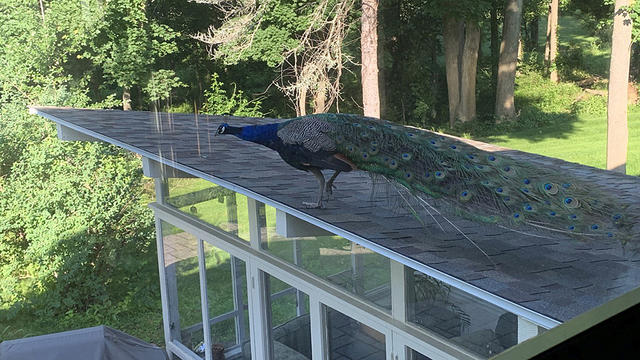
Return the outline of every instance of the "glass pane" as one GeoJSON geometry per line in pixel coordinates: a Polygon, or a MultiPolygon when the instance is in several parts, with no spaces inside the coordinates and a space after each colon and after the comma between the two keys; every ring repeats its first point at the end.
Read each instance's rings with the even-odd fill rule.
{"type": "Polygon", "coordinates": [[[406,348],[408,349],[408,356],[407,360],[430,360],[432,359],[427,356],[422,354],[410,348],[406,348]]]}
{"type": "Polygon", "coordinates": [[[166,203],[191,216],[196,217],[229,233],[248,241],[249,234],[247,204],[246,197],[202,179],[196,178],[171,178],[167,180],[169,196],[164,199],[166,203]]]}
{"type": "Polygon", "coordinates": [[[517,316],[485,301],[472,296],[435,279],[411,269],[407,268],[407,308],[408,320],[434,332],[465,348],[485,357],[493,356],[516,344],[517,340],[517,316]]]}
{"type": "Polygon", "coordinates": [[[232,257],[228,253],[205,242],[204,249],[206,269],[209,313],[211,328],[211,344],[218,351],[227,351],[237,344],[241,344],[249,340],[249,335],[247,323],[248,319],[246,308],[247,300],[245,263],[239,259],[232,257]]]}
{"type": "Polygon", "coordinates": [[[177,315],[170,309],[173,324],[177,324],[180,331],[178,339],[188,348],[197,353],[204,354],[204,337],[202,327],[202,319],[197,249],[197,239],[191,235],[173,226],[162,222],[166,279],[170,302],[170,308],[177,308],[177,315]]]}
{"type": "Polygon", "coordinates": [[[311,359],[311,340],[310,317],[308,311],[308,296],[304,293],[272,276],[269,276],[269,284],[271,291],[271,314],[272,334],[274,357],[276,359],[311,359]]]}
{"type": "Polygon", "coordinates": [[[386,353],[385,336],[381,333],[327,306],[327,327],[329,343],[329,359],[334,360],[360,359],[367,360],[381,360],[386,359],[386,353]]]}
{"type": "Polygon", "coordinates": [[[263,247],[272,254],[280,258],[331,282],[388,311],[391,307],[390,286],[390,274],[389,259],[372,251],[338,236],[334,236],[288,215],[286,219],[288,224],[277,223],[285,221],[284,214],[277,215],[275,208],[266,205],[266,234],[263,233],[263,247]],[[304,235],[286,237],[281,234],[283,227],[291,232],[304,235]]]}

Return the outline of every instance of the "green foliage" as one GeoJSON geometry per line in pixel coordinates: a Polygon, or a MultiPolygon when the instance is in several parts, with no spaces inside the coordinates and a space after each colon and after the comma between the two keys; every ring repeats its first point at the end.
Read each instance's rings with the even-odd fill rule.
{"type": "Polygon", "coordinates": [[[146,0],[114,0],[104,3],[104,14],[90,51],[83,54],[99,65],[107,78],[113,81],[119,86],[128,88],[134,85],[143,85],[150,75],[154,64],[161,58],[177,51],[177,47],[174,41],[179,34],[166,25],[151,21],[148,17],[146,11],[146,0]]]}
{"type": "Polygon", "coordinates": [[[172,90],[177,88],[186,86],[176,75],[173,70],[162,69],[152,73],[150,79],[147,83],[144,89],[145,92],[151,101],[157,101],[166,99],[170,97],[172,90]]]}
{"type": "Polygon", "coordinates": [[[0,232],[2,236],[0,256],[0,301],[3,309],[31,307],[43,315],[49,315],[73,309],[85,309],[92,304],[102,302],[112,297],[119,299],[121,284],[129,282],[145,264],[143,254],[150,250],[153,230],[151,213],[139,203],[141,174],[139,159],[111,146],[98,143],[63,143],[56,138],[50,124],[46,124],[48,130],[45,138],[27,148],[20,160],[16,161],[0,192],[0,232]]]}
{"type": "Polygon", "coordinates": [[[587,96],[573,103],[571,109],[572,112],[579,115],[607,115],[607,100],[606,96],[601,96],[593,95],[591,96],[587,96]]]}
{"type": "Polygon", "coordinates": [[[250,100],[246,98],[241,90],[234,89],[229,96],[221,83],[218,79],[218,75],[214,73],[212,77],[212,84],[209,90],[205,90],[205,102],[203,108],[203,112],[214,114],[228,114],[236,116],[259,117],[264,115],[260,110],[260,100],[250,100]]]}

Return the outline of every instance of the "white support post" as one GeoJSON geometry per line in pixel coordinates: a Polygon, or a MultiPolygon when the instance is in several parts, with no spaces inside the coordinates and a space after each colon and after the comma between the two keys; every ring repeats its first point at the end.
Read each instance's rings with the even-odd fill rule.
{"type": "Polygon", "coordinates": [[[239,260],[235,256],[231,256],[231,271],[233,290],[234,308],[237,313],[235,317],[236,343],[242,346],[246,338],[244,303],[242,285],[240,282],[241,278],[239,271],[238,273],[239,260]]]}
{"type": "Polygon", "coordinates": [[[309,304],[312,347],[312,359],[316,360],[328,360],[328,346],[327,327],[326,314],[324,306],[315,295],[310,294],[310,304],[309,304]]]}
{"type": "MultiPolygon", "coordinates": [[[[299,240],[295,239],[292,241],[293,247],[293,261],[296,266],[301,266],[301,262],[302,258],[300,244],[299,240]]],[[[296,312],[298,317],[305,313],[304,308],[304,299],[303,292],[296,288],[296,312]]]]}
{"type": "Polygon", "coordinates": [[[362,248],[361,246],[351,241],[351,252],[352,274],[352,279],[354,287],[354,292],[359,295],[364,295],[364,285],[362,277],[363,277],[364,271],[362,248]]]}
{"type": "Polygon", "coordinates": [[[268,308],[270,297],[268,293],[268,276],[255,265],[251,263],[247,263],[248,295],[249,316],[251,333],[251,343],[252,359],[263,359],[270,360],[274,359],[271,341],[270,314],[270,309],[268,308]]]}
{"type": "MultiPolygon", "coordinates": [[[[167,288],[167,283],[165,269],[164,250],[161,220],[156,214],[155,219],[157,250],[159,276],[160,284],[160,289],[162,309],[163,326],[164,334],[165,344],[170,344],[172,340],[171,322],[169,308],[169,298],[167,288]]],[[[169,346],[166,346],[167,352],[170,358],[174,358],[174,354],[169,350],[169,346]]]]}
{"type": "Polygon", "coordinates": [[[212,354],[211,337],[209,320],[208,303],[206,272],[206,266],[203,240],[198,239],[198,254],[199,274],[200,286],[201,306],[203,331],[205,351],[205,360],[213,360],[212,354]]]}
{"type": "Polygon", "coordinates": [[[528,339],[534,337],[538,335],[538,325],[522,317],[518,316],[517,329],[518,343],[522,343],[528,339]]]}
{"type": "Polygon", "coordinates": [[[397,261],[390,259],[390,277],[392,317],[404,323],[407,319],[406,295],[405,266],[397,261]]]}
{"type": "Polygon", "coordinates": [[[259,250],[261,249],[261,228],[259,222],[259,217],[258,202],[254,199],[247,197],[248,213],[248,218],[250,238],[250,243],[252,248],[259,250]]]}

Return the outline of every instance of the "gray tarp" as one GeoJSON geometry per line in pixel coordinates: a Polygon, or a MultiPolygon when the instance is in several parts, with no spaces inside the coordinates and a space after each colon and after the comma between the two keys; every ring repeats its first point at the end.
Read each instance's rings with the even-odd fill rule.
{"type": "Polygon", "coordinates": [[[106,326],[95,327],[33,337],[0,342],[0,360],[168,360],[166,352],[158,346],[148,343],[122,332],[106,326]]]}

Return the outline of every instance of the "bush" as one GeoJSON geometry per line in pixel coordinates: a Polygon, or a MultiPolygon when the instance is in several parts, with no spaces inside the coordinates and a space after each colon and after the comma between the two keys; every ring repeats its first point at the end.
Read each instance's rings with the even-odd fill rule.
{"type": "Polygon", "coordinates": [[[142,177],[139,158],[104,143],[62,142],[55,137],[54,126],[31,116],[32,126],[45,134],[41,141],[30,143],[14,162],[0,190],[0,309],[5,316],[12,317],[20,310],[30,310],[41,316],[49,316],[73,310],[85,310],[92,305],[109,299],[120,300],[131,288],[129,284],[137,277],[138,273],[153,257],[145,256],[153,247],[153,221],[149,210],[140,203],[140,186],[142,177]]]}

